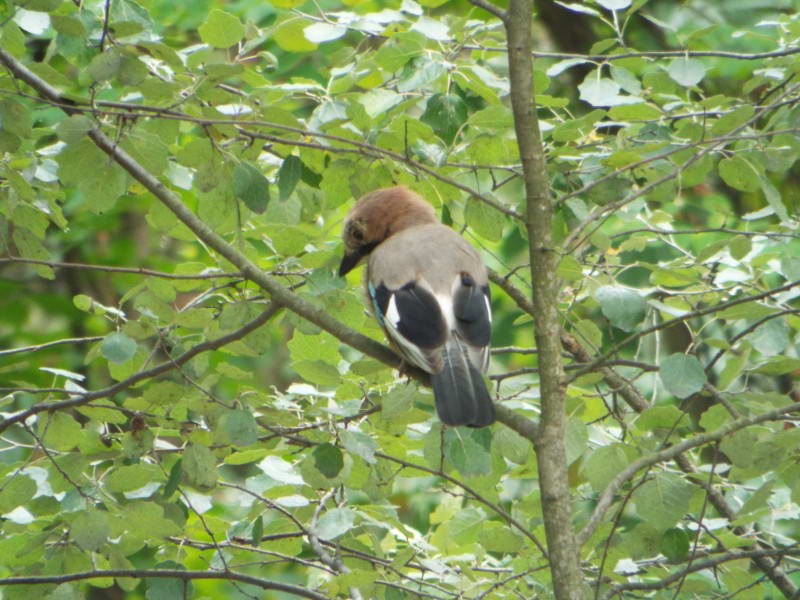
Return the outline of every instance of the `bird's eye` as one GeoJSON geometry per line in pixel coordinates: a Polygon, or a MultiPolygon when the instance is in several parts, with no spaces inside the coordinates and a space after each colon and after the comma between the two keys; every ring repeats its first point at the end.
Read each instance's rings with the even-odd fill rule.
{"type": "Polygon", "coordinates": [[[356,228],[352,230],[351,235],[353,239],[359,242],[363,241],[364,239],[364,235],[362,231],[362,230],[356,228]]]}

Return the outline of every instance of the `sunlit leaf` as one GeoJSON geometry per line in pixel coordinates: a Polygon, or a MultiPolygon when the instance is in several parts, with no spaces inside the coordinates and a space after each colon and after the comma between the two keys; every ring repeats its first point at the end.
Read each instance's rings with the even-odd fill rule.
{"type": "Polygon", "coordinates": [[[210,11],[206,20],[198,29],[198,33],[203,41],[217,48],[227,48],[239,42],[244,35],[245,31],[244,27],[240,21],[235,15],[219,9],[214,9],[210,11]]]}
{"type": "Polygon", "coordinates": [[[677,83],[685,87],[691,87],[696,85],[705,77],[706,69],[702,62],[696,59],[690,58],[678,58],[673,60],[668,69],[669,76],[677,83]]]}

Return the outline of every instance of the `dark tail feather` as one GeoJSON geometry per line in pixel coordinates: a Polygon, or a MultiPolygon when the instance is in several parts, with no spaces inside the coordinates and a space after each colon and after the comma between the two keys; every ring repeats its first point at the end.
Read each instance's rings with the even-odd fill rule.
{"type": "Polygon", "coordinates": [[[493,403],[481,373],[470,361],[467,349],[454,333],[443,350],[443,367],[440,372],[432,375],[432,383],[437,411],[440,419],[444,424],[452,426],[466,425],[480,428],[489,425],[495,420],[495,412],[493,403]]]}

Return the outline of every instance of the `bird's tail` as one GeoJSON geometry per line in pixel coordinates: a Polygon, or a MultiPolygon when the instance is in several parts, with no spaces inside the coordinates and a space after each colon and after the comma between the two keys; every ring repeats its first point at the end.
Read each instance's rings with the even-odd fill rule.
{"type": "Polygon", "coordinates": [[[474,427],[483,427],[491,424],[495,418],[495,409],[481,372],[471,363],[467,347],[457,334],[453,332],[442,352],[443,369],[431,376],[437,411],[440,419],[444,424],[452,426],[466,425],[474,427]]]}

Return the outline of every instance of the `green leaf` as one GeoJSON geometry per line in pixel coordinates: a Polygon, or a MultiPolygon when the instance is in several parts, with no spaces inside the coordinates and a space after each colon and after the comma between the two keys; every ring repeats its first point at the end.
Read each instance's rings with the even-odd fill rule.
{"type": "Polygon", "coordinates": [[[402,93],[421,90],[425,88],[446,74],[446,68],[441,63],[422,56],[407,64],[404,69],[397,84],[397,91],[402,93]]]}
{"type": "Polygon", "coordinates": [[[293,155],[289,155],[283,161],[277,175],[277,181],[279,193],[279,200],[282,202],[289,198],[300,180],[304,166],[301,159],[293,155]]]}
{"type": "Polygon", "coordinates": [[[777,482],[773,480],[764,482],[744,503],[739,510],[737,514],[737,521],[746,515],[761,511],[769,506],[768,501],[772,494],[772,490],[777,482]]]}
{"type": "Polygon", "coordinates": [[[111,531],[108,520],[107,513],[97,510],[90,510],[80,514],[72,523],[70,530],[71,539],[84,551],[90,552],[98,550],[105,544],[111,531]]]}
{"type": "Polygon", "coordinates": [[[779,318],[775,318],[767,321],[758,326],[754,331],[745,337],[762,355],[769,356],[781,355],[790,343],[790,337],[788,328],[785,321],[779,318]]]}
{"type": "Polygon", "coordinates": [[[711,407],[702,414],[699,423],[705,432],[713,432],[729,420],[732,418],[726,407],[720,404],[711,407]]]}
{"type": "Polygon", "coordinates": [[[482,546],[489,552],[506,553],[516,553],[523,547],[524,543],[521,537],[515,533],[512,529],[505,525],[495,521],[489,521],[479,534],[478,539],[482,546]]]}
{"type": "Polygon", "coordinates": [[[784,254],[780,260],[780,272],[787,281],[796,281],[800,280],[800,257],[795,256],[791,256],[784,254]]]}
{"type": "Polygon", "coordinates": [[[622,121],[635,120],[653,120],[661,117],[662,113],[659,109],[651,105],[644,103],[637,103],[628,105],[614,106],[609,109],[609,116],[613,119],[622,121]]]}
{"type": "Polygon", "coordinates": [[[256,166],[246,162],[243,162],[236,165],[233,171],[234,187],[235,195],[244,202],[249,209],[258,214],[264,213],[270,200],[269,189],[269,184],[266,178],[256,166]]]}
{"type": "Polygon", "coordinates": [[[274,30],[273,37],[280,48],[288,52],[310,52],[316,50],[317,44],[310,41],[305,37],[304,31],[307,26],[311,24],[308,20],[293,18],[282,23],[274,30]]]}
{"type": "Polygon", "coordinates": [[[500,105],[492,105],[472,114],[469,118],[469,124],[474,127],[489,130],[503,130],[513,125],[513,116],[510,110],[506,106],[500,105]]]}
{"type": "Polygon", "coordinates": [[[135,354],[137,349],[137,342],[121,332],[113,332],[105,337],[101,344],[101,354],[108,360],[116,364],[121,364],[126,362],[132,358],[135,354]]]}
{"type": "Polygon", "coordinates": [[[255,418],[251,412],[246,410],[231,410],[225,412],[221,419],[220,425],[230,443],[237,446],[246,446],[254,443],[258,440],[259,429],[255,418]]]}
{"type": "Polygon", "coordinates": [[[673,405],[656,405],[648,408],[642,412],[636,422],[637,428],[643,431],[653,431],[659,429],[667,429],[672,430],[688,415],[673,405]]]}
{"type": "Polygon", "coordinates": [[[603,315],[616,327],[625,331],[633,331],[645,316],[646,302],[638,293],[633,290],[617,286],[601,286],[595,293],[595,297],[600,304],[603,315]]]}
{"type": "Polygon", "coordinates": [[[587,344],[594,349],[599,349],[602,344],[602,332],[595,322],[589,319],[582,319],[574,323],[576,335],[583,345],[587,344]]]}
{"type": "Polygon", "coordinates": [[[732,239],[729,246],[730,253],[732,257],[738,261],[740,261],[752,250],[752,244],[749,236],[739,235],[732,239]]]}
{"type": "Polygon", "coordinates": [[[571,464],[581,457],[587,448],[589,432],[585,423],[577,417],[573,417],[568,420],[565,439],[567,465],[571,464]]]}
{"type": "Polygon", "coordinates": [[[517,464],[525,464],[531,456],[533,452],[531,442],[506,426],[495,431],[492,443],[506,459],[517,464]]]}
{"type": "Polygon", "coordinates": [[[413,385],[401,385],[394,388],[386,395],[382,398],[381,409],[382,417],[386,420],[390,420],[410,411],[413,407],[414,399],[418,393],[413,385]]]}
{"type": "Polygon", "coordinates": [[[259,546],[261,539],[263,536],[264,527],[263,526],[263,518],[260,514],[255,520],[252,527],[251,540],[251,544],[256,547],[259,546]]]}
{"type": "Polygon", "coordinates": [[[775,356],[770,358],[764,363],[760,365],[754,370],[755,372],[773,376],[783,375],[800,370],[800,359],[796,359],[783,356],[775,356]]]}
{"type": "Polygon", "coordinates": [[[124,85],[136,86],[143,82],[147,77],[149,73],[147,66],[138,57],[125,54],[122,58],[120,66],[117,75],[118,80],[124,85]]]}
{"type": "MultiPolygon", "coordinates": [[[[13,230],[12,239],[17,248],[19,255],[26,258],[31,258],[39,260],[50,260],[50,255],[40,239],[28,230],[22,227],[18,227],[13,230]]],[[[35,265],[34,268],[39,276],[49,279],[54,279],[54,274],[51,267],[44,265],[35,265]]]]}
{"type": "Polygon", "coordinates": [[[681,57],[673,60],[668,68],[667,72],[672,80],[684,87],[691,87],[696,85],[705,77],[706,69],[702,62],[696,59],[681,57]]]}
{"type": "Polygon", "coordinates": [[[62,412],[58,412],[41,421],[41,425],[43,432],[43,440],[48,448],[52,450],[65,452],[71,450],[76,447],[81,440],[82,429],[79,423],[69,414],[62,412]]]}
{"type": "Polygon", "coordinates": [[[114,469],[111,473],[105,480],[106,488],[113,492],[125,492],[138,489],[153,481],[160,480],[160,471],[156,466],[145,463],[140,463],[133,465],[124,465],[114,469]]]}
{"type": "Polygon", "coordinates": [[[304,360],[296,362],[293,366],[294,370],[305,380],[314,384],[326,386],[334,386],[341,382],[342,376],[336,368],[327,362],[316,360],[304,360]]]}
{"type": "Polygon", "coordinates": [[[125,171],[115,163],[109,163],[109,159],[105,155],[102,162],[103,168],[98,169],[96,164],[90,174],[85,174],[78,187],[83,194],[87,201],[87,207],[96,213],[101,214],[113,208],[116,202],[125,192],[127,188],[127,176],[125,171]]]}
{"type": "Polygon", "coordinates": [[[721,136],[731,131],[745,123],[755,115],[755,108],[751,105],[745,105],[736,109],[729,113],[723,115],[711,126],[710,131],[711,135],[716,136],[721,136]]]}
{"type": "Polygon", "coordinates": [[[47,600],[80,600],[84,597],[79,590],[69,583],[63,583],[58,586],[47,596],[47,600]]]}
{"type": "Polygon", "coordinates": [[[342,453],[340,449],[334,445],[329,443],[324,443],[314,448],[312,454],[314,458],[314,462],[316,469],[326,477],[330,479],[336,477],[341,471],[344,465],[342,453]]]}
{"type": "Polygon", "coordinates": [[[82,21],[77,17],[73,15],[50,15],[51,24],[54,30],[61,34],[68,36],[81,37],[86,35],[86,27],[82,21]]]}
{"type": "Polygon", "coordinates": [[[29,477],[20,473],[16,473],[0,481],[0,514],[10,512],[16,508],[29,502],[37,492],[37,484],[29,477]]]}
{"type": "Polygon", "coordinates": [[[683,186],[688,187],[696,185],[704,181],[706,177],[713,167],[714,161],[710,154],[705,154],[692,163],[680,173],[680,182],[683,186]]]}
{"type": "Polygon", "coordinates": [[[453,142],[460,127],[466,122],[468,114],[467,106],[460,96],[451,94],[446,95],[437,94],[428,99],[425,110],[420,119],[424,123],[428,124],[436,133],[440,137],[449,144],[453,142]]]}
{"type": "MultiPolygon", "coordinates": [[[[374,455],[378,447],[376,442],[367,434],[355,431],[345,430],[340,435],[342,443],[348,451],[361,457],[369,464],[374,464],[377,462],[374,455]]],[[[325,475],[331,477],[331,475],[325,475]]]]}
{"type": "Polygon", "coordinates": [[[469,506],[455,514],[451,520],[447,523],[449,527],[449,532],[453,537],[453,541],[461,545],[470,544],[477,541],[486,524],[486,516],[484,512],[476,507],[469,506]]]}
{"type": "Polygon", "coordinates": [[[313,528],[315,535],[322,540],[328,541],[337,538],[350,530],[355,522],[356,514],[354,511],[348,508],[335,508],[324,513],[317,522],[313,528]]]}
{"type": "MultiPolygon", "coordinates": [[[[177,578],[152,577],[154,578],[145,578],[146,586],[146,600],[173,600],[179,598],[189,598],[194,596],[193,591],[193,585],[191,580],[187,581],[177,578]]],[[[154,568],[164,570],[186,570],[186,566],[171,560],[158,563],[154,568]]]]}
{"type": "Polygon", "coordinates": [[[608,446],[602,446],[593,451],[588,457],[582,468],[582,472],[589,482],[593,490],[598,493],[602,492],[615,476],[625,468],[629,462],[628,458],[623,449],[618,445],[612,445],[608,446]]]}
{"type": "Polygon", "coordinates": [[[32,120],[28,109],[25,105],[14,98],[7,97],[0,102],[0,122],[2,129],[21,138],[25,138],[30,136],[32,131],[32,120]]]}
{"type": "Polygon", "coordinates": [[[703,389],[707,378],[701,363],[697,358],[691,355],[676,353],[667,357],[660,362],[659,376],[665,388],[677,398],[685,398],[703,389]]]}
{"type": "Polygon", "coordinates": [[[276,7],[280,8],[289,9],[298,8],[304,4],[308,0],[269,0],[270,4],[276,7]]]}
{"type": "Polygon", "coordinates": [[[677,562],[687,559],[689,548],[689,538],[687,534],[683,529],[677,528],[670,528],[663,533],[660,543],[660,550],[669,560],[677,562]]]}
{"type": "Polygon", "coordinates": [[[790,218],[788,212],[781,194],[767,178],[762,176],[760,179],[760,186],[770,207],[774,210],[775,215],[780,219],[782,223],[790,223],[790,218]]]}
{"type": "Polygon", "coordinates": [[[579,262],[571,255],[565,255],[560,261],[557,268],[557,273],[560,278],[570,282],[577,281],[583,278],[583,270],[579,262]]]}
{"type": "Polygon", "coordinates": [[[14,153],[18,150],[21,144],[21,139],[16,135],[3,129],[0,129],[0,152],[14,153]]]}
{"type": "Polygon", "coordinates": [[[718,166],[720,176],[728,185],[740,191],[751,192],[758,190],[761,186],[760,174],[752,165],[750,162],[740,155],[735,155],[721,160],[718,166]]]}
{"type": "Polygon", "coordinates": [[[182,459],[178,459],[173,465],[170,470],[168,478],[163,490],[162,497],[164,500],[168,500],[177,490],[183,475],[182,466],[182,459]]]}
{"type": "Polygon", "coordinates": [[[210,449],[202,445],[191,443],[185,449],[182,461],[182,467],[183,473],[190,484],[200,488],[212,488],[216,484],[217,478],[217,472],[216,459],[210,449]]]}
{"type": "Polygon", "coordinates": [[[692,486],[677,474],[658,472],[653,478],[642,485],[634,492],[633,497],[639,516],[645,520],[653,527],[659,530],[665,530],[673,526],[686,514],[693,491],[692,486]]]}
{"type": "Polygon", "coordinates": [[[27,10],[33,11],[50,12],[58,8],[61,4],[63,0],[27,0],[17,3],[22,5],[27,10]]]}
{"type": "Polygon", "coordinates": [[[717,317],[725,320],[758,319],[779,311],[775,308],[751,301],[734,305],[717,313],[717,317]]]}
{"type": "Polygon", "coordinates": [[[198,32],[202,40],[206,43],[217,48],[227,48],[236,44],[244,37],[245,29],[238,17],[219,9],[213,9],[208,14],[206,21],[198,28],[198,32]]]}
{"type": "Polygon", "coordinates": [[[83,115],[73,115],[59,123],[56,127],[56,133],[61,140],[68,144],[74,143],[79,141],[93,128],[93,122],[87,117],[83,115]]]}
{"type": "Polygon", "coordinates": [[[425,38],[419,32],[402,32],[389,39],[378,48],[374,53],[374,59],[377,65],[389,72],[393,72],[399,70],[409,62],[422,54],[425,46],[425,38]]]}
{"type": "Polygon", "coordinates": [[[728,352],[725,366],[719,376],[716,386],[721,390],[727,390],[736,380],[740,375],[747,364],[750,352],[749,349],[739,352],[728,352]]]}
{"type": "Polygon", "coordinates": [[[172,406],[179,403],[187,394],[187,389],[185,386],[173,381],[161,381],[150,385],[141,397],[145,403],[157,406],[172,406]]]}
{"type": "Polygon", "coordinates": [[[88,67],[88,71],[93,80],[97,82],[101,82],[109,80],[115,77],[122,63],[122,57],[119,51],[114,48],[112,48],[95,56],[90,63],[88,67]]]}
{"type": "Polygon", "coordinates": [[[473,476],[491,473],[491,456],[489,450],[491,439],[491,433],[489,429],[472,429],[464,427],[450,427],[445,430],[445,454],[447,458],[458,471],[465,476],[473,476]]]}
{"type": "Polygon", "coordinates": [[[469,198],[466,205],[465,216],[468,225],[480,236],[490,241],[499,242],[502,238],[505,222],[505,218],[503,214],[478,199],[469,198]]]}

